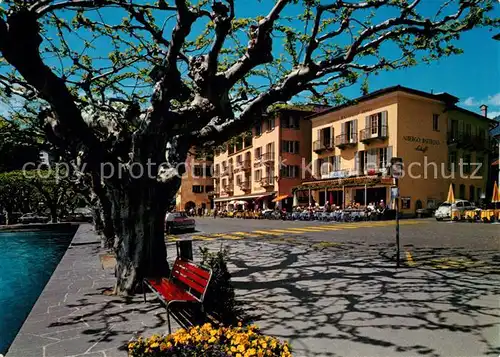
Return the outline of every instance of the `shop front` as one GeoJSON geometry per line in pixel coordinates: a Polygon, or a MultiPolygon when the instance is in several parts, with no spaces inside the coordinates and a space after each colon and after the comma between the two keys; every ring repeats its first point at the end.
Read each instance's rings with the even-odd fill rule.
{"type": "Polygon", "coordinates": [[[315,205],[324,206],[327,201],[329,205],[344,208],[351,206],[366,206],[372,203],[378,204],[382,202],[387,205],[390,200],[390,187],[394,184],[392,179],[379,176],[365,176],[358,177],[335,179],[328,179],[305,182],[301,185],[295,188],[295,194],[297,195],[301,192],[308,192],[307,196],[310,197],[309,205],[315,205]]]}
{"type": "Polygon", "coordinates": [[[271,203],[276,192],[267,192],[264,194],[256,194],[240,196],[231,196],[216,198],[214,199],[215,207],[220,211],[252,210],[261,209],[265,209],[272,205],[273,207],[275,203],[271,203]]]}

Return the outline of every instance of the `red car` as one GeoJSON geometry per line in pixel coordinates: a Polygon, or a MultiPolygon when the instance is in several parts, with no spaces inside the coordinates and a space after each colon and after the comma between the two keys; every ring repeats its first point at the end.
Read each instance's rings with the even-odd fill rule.
{"type": "Polygon", "coordinates": [[[195,231],[195,220],[187,216],[186,212],[171,212],[166,214],[165,221],[165,231],[170,234],[175,231],[188,231],[192,232],[195,231]]]}

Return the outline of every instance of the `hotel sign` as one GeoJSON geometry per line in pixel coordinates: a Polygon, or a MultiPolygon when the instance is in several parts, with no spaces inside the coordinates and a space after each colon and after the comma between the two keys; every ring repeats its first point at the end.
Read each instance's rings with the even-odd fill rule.
{"type": "Polygon", "coordinates": [[[406,141],[415,143],[419,144],[432,145],[440,145],[440,140],[434,139],[425,138],[414,136],[403,136],[403,139],[406,141]]]}
{"type": "Polygon", "coordinates": [[[345,170],[341,170],[343,171],[333,171],[327,174],[325,174],[321,175],[321,178],[324,179],[336,179],[345,178],[349,176],[349,172],[345,170]]]}
{"type": "Polygon", "coordinates": [[[425,138],[414,136],[403,136],[403,139],[408,142],[416,143],[418,144],[414,150],[419,151],[425,154],[428,150],[429,148],[430,147],[426,145],[440,145],[440,140],[434,139],[425,138]]]}

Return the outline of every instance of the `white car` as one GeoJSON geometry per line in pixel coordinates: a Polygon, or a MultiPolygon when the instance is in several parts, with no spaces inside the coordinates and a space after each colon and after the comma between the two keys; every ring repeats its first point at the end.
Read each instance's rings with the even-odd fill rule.
{"type": "Polygon", "coordinates": [[[42,216],[35,213],[29,213],[22,215],[19,219],[20,222],[24,224],[35,223],[46,223],[50,221],[50,218],[46,216],[42,216]]]}
{"type": "Polygon", "coordinates": [[[435,215],[436,220],[440,221],[446,219],[451,219],[451,214],[452,210],[457,210],[461,212],[466,210],[470,210],[475,208],[474,204],[466,200],[456,200],[455,203],[450,203],[446,202],[442,203],[436,211],[434,215],[435,215]]]}
{"type": "Polygon", "coordinates": [[[186,212],[171,212],[166,214],[165,221],[165,231],[170,234],[174,231],[195,231],[195,220],[187,216],[186,212]]]}

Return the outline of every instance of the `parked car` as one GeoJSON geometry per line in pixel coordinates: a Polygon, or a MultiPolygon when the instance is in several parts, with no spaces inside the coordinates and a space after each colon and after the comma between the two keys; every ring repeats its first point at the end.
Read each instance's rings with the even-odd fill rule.
{"type": "Polygon", "coordinates": [[[446,219],[451,219],[451,214],[452,210],[457,210],[463,213],[466,210],[470,210],[475,208],[474,204],[466,200],[456,200],[454,204],[446,202],[442,203],[436,211],[435,216],[436,220],[440,221],[446,219]]]}
{"type": "Polygon", "coordinates": [[[421,208],[416,210],[416,214],[418,218],[432,217],[434,216],[437,209],[440,205],[439,203],[438,205],[431,207],[421,208]]]}
{"type": "Polygon", "coordinates": [[[62,221],[67,222],[87,222],[89,223],[93,221],[92,217],[90,217],[90,218],[85,215],[81,213],[71,213],[73,214],[69,214],[62,219],[62,221]]]}
{"type": "Polygon", "coordinates": [[[82,207],[74,209],[74,214],[79,217],[83,217],[84,221],[88,222],[92,222],[93,220],[93,216],[92,211],[90,208],[86,207],[82,207]]]}
{"type": "Polygon", "coordinates": [[[175,231],[195,231],[195,220],[187,216],[186,212],[171,212],[166,214],[165,221],[165,230],[167,233],[171,233],[175,231]]]}
{"type": "Polygon", "coordinates": [[[19,222],[24,224],[31,223],[46,223],[50,221],[50,218],[46,216],[35,214],[37,213],[28,213],[23,215],[19,218],[19,222]]]}

